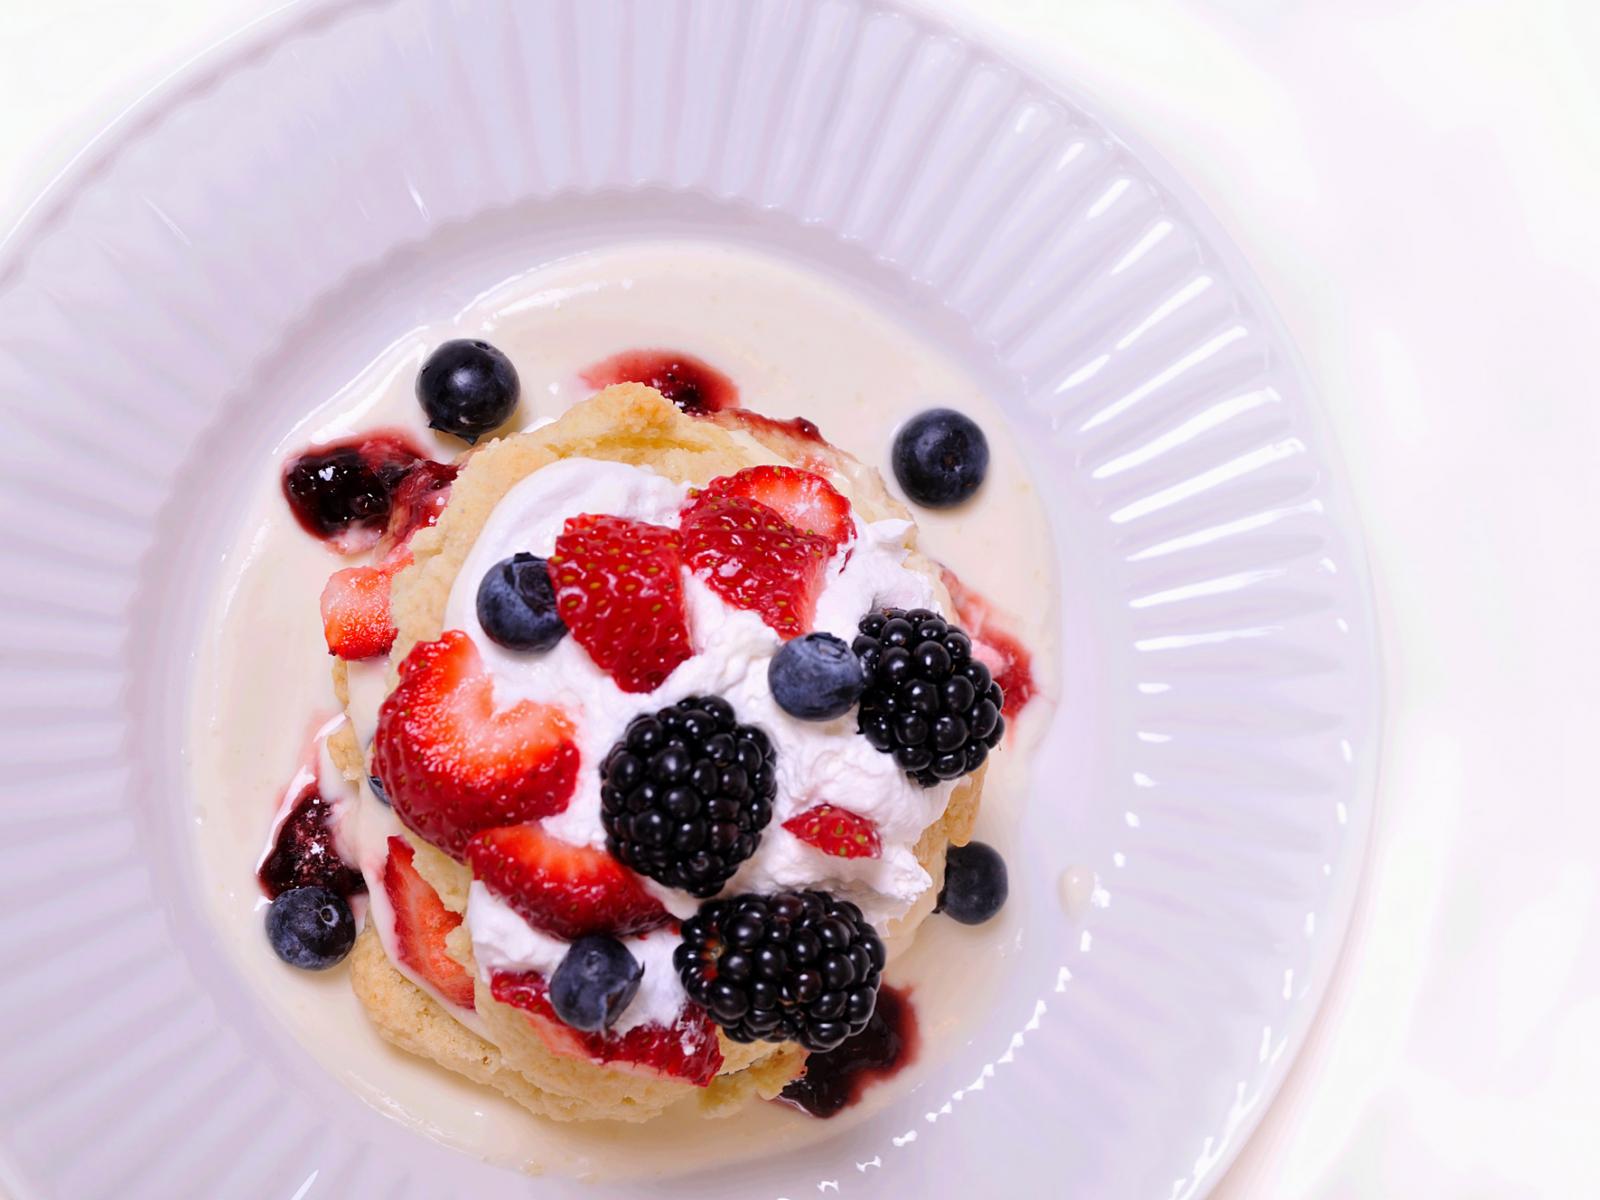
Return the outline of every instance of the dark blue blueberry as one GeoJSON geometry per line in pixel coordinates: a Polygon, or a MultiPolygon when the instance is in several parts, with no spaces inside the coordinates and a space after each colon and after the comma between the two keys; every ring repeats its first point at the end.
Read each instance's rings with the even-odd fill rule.
{"type": "Polygon", "coordinates": [[[292,966],[308,970],[325,970],[344,960],[356,938],[356,925],[348,904],[341,896],[321,886],[301,886],[282,892],[272,903],[266,915],[266,931],[273,949],[282,960],[292,966]]]}
{"type": "Polygon", "coordinates": [[[568,630],[558,612],[546,560],[527,553],[518,553],[495,564],[483,577],[476,596],[477,617],[485,633],[496,643],[513,650],[540,651],[551,649],[568,630]]]}
{"type": "Polygon", "coordinates": [[[777,704],[790,715],[807,720],[828,720],[844,715],[857,701],[866,685],[865,671],[858,657],[844,641],[827,633],[812,633],[786,642],[770,662],[768,676],[770,689],[777,704]]]}
{"type": "Polygon", "coordinates": [[[910,419],[895,436],[892,451],[892,467],[903,492],[917,504],[937,508],[954,506],[970,498],[983,483],[989,464],[989,447],[981,428],[968,417],[949,409],[930,409],[910,419]]]}
{"type": "MultiPolygon", "coordinates": [[[[382,780],[375,770],[368,773],[367,780],[370,789],[375,797],[386,806],[392,806],[382,780]]],[[[368,762],[372,762],[372,746],[369,742],[368,751],[368,762]]]]}
{"type": "Polygon", "coordinates": [[[425,362],[417,378],[416,394],[433,428],[462,438],[470,443],[506,423],[517,406],[521,387],[514,366],[502,352],[482,340],[451,340],[438,346],[425,362]]]}
{"type": "Polygon", "coordinates": [[[976,925],[988,921],[1004,906],[1008,895],[1008,879],[1006,865],[1000,854],[987,844],[974,841],[964,846],[951,846],[947,853],[945,880],[935,911],[944,913],[961,924],[976,925]]]}
{"type": "Polygon", "coordinates": [[[550,978],[548,996],[557,1016],[570,1027],[589,1032],[597,1032],[612,1025],[633,999],[639,988],[644,969],[621,942],[607,935],[587,935],[574,942],[550,978]]]}

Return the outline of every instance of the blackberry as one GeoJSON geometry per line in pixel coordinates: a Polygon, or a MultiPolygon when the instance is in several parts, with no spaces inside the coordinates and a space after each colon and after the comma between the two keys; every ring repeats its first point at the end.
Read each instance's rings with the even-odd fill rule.
{"type": "Polygon", "coordinates": [[[794,1041],[813,1051],[829,1051],[864,1029],[873,1015],[886,959],[883,942],[855,905],[818,891],[792,891],[769,896],[746,894],[702,904],[697,914],[684,923],[673,960],[686,991],[735,1042],[794,1041]]]}
{"type": "Polygon", "coordinates": [[[665,885],[705,898],[716,893],[744,860],[752,856],[771,817],[776,785],[771,742],[760,729],[738,723],[731,705],[719,697],[691,696],[655,713],[636,716],[601,765],[601,813],[611,854],[625,865],[665,885]]]}
{"type": "Polygon", "coordinates": [[[908,775],[925,788],[976,771],[1004,733],[1003,693],[985,665],[972,658],[972,642],[964,631],[930,611],[886,608],[864,616],[852,647],[867,671],[868,685],[858,704],[858,730],[879,751],[892,754],[908,775]]]}

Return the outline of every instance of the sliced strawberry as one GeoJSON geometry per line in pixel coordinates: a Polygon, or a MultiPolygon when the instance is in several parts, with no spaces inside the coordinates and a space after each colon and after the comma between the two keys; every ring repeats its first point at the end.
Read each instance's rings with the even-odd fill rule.
{"type": "Polygon", "coordinates": [[[819,474],[790,466],[762,465],[712,480],[703,491],[713,496],[740,496],[758,501],[772,510],[797,529],[823,537],[836,546],[849,539],[853,531],[850,503],[819,474]]]}
{"type": "Polygon", "coordinates": [[[874,821],[842,808],[824,803],[808,809],[784,822],[783,827],[799,839],[833,856],[848,859],[881,857],[882,847],[879,831],[874,821]]]}
{"type": "Polygon", "coordinates": [[[481,829],[533,820],[565,811],[574,787],[579,758],[571,723],[559,708],[524,700],[496,712],[491,679],[484,669],[477,649],[465,633],[451,630],[436,641],[415,645],[399,668],[400,682],[381,707],[374,745],[375,765],[395,811],[409,828],[458,859],[464,858],[466,842],[481,829]]]}
{"type": "Polygon", "coordinates": [[[691,568],[729,605],[757,612],[765,623],[786,639],[809,631],[826,566],[834,548],[829,539],[797,529],[770,508],[756,500],[735,496],[716,496],[698,491],[682,514],[680,530],[685,556],[691,568]]]}
{"type": "Polygon", "coordinates": [[[630,1069],[642,1074],[681,1079],[704,1088],[716,1075],[723,1061],[714,1023],[702,1008],[688,1001],[672,1026],[653,1023],[636,1026],[620,1034],[611,1031],[583,1032],[561,1023],[549,1001],[547,982],[537,973],[496,973],[491,979],[491,991],[496,1000],[523,1010],[538,1035],[552,1053],[630,1069]]]}
{"type": "MultiPolygon", "coordinates": [[[[390,593],[393,574],[406,564],[398,562],[389,566],[348,568],[335,572],[325,585],[320,602],[326,643],[330,653],[346,660],[360,660],[388,653],[397,633],[391,619],[390,593]]],[[[406,563],[411,558],[406,551],[406,563]]]]}
{"type": "Polygon", "coordinates": [[[644,932],[665,925],[671,917],[658,900],[643,888],[638,878],[604,850],[571,844],[550,836],[536,825],[524,824],[486,830],[476,835],[467,846],[467,857],[477,878],[534,926],[568,941],[590,934],[605,933],[621,936],[644,932]]]}
{"type": "Polygon", "coordinates": [[[682,561],[677,534],[671,529],[617,517],[584,514],[567,520],[549,562],[559,613],[577,641],[624,692],[643,693],[655,690],[677,666],[692,655],[681,573],[682,561]]]}
{"type": "Polygon", "coordinates": [[[414,867],[414,849],[402,836],[390,836],[383,877],[384,889],[394,913],[396,948],[401,963],[414,971],[450,1002],[465,1009],[474,1009],[474,981],[468,970],[446,952],[445,939],[462,921],[461,915],[450,910],[414,867]]]}
{"type": "Polygon", "coordinates": [[[984,597],[969,588],[949,568],[942,568],[942,579],[951,594],[961,624],[973,641],[973,657],[988,667],[1004,694],[1003,715],[1013,721],[1038,690],[1032,671],[1031,654],[984,597]]]}
{"type": "Polygon", "coordinates": [[[415,533],[436,523],[448,500],[452,484],[458,473],[458,466],[424,459],[415,463],[405,474],[393,490],[386,528],[376,547],[377,560],[386,563],[405,547],[415,533]]]}

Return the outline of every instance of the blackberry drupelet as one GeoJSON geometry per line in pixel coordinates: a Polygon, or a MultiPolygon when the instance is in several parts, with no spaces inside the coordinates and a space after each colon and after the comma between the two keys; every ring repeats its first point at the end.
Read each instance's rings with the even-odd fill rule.
{"type": "Polygon", "coordinates": [[[771,742],[760,729],[738,723],[731,705],[719,697],[691,696],[672,706],[634,718],[601,765],[601,813],[610,852],[625,865],[661,883],[703,898],[714,894],[755,849],[771,817],[776,786],[771,742]]]}
{"type": "Polygon", "coordinates": [[[893,754],[905,772],[925,788],[976,771],[1004,733],[1003,693],[985,665],[972,658],[972,642],[964,631],[930,611],[886,608],[864,616],[852,646],[867,672],[868,685],[858,704],[858,729],[877,750],[893,754]]]}
{"type": "Polygon", "coordinates": [[[735,1041],[795,1041],[813,1051],[831,1050],[866,1027],[874,1011],[886,959],[883,942],[855,905],[818,891],[796,891],[767,896],[746,894],[702,904],[697,914],[684,923],[673,961],[689,997],[704,1007],[716,1023],[735,1041]]]}

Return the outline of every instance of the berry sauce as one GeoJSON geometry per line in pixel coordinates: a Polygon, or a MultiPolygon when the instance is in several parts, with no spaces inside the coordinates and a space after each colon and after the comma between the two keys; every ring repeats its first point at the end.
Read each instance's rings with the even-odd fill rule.
{"type": "Polygon", "coordinates": [[[597,389],[626,382],[643,384],[655,388],[687,414],[701,416],[740,407],[738,389],[729,377],[698,358],[671,350],[649,349],[624,351],[582,370],[580,377],[589,385],[597,389]]]}
{"type": "Polygon", "coordinates": [[[737,409],[725,414],[733,423],[790,437],[797,440],[826,446],[828,444],[816,424],[805,418],[777,419],[746,409],[737,409]]]}
{"type": "Polygon", "coordinates": [[[451,488],[459,470],[457,466],[424,459],[413,464],[392,492],[390,512],[386,527],[377,547],[378,561],[387,562],[394,553],[408,543],[413,534],[436,523],[448,500],[451,488]]]}
{"type": "Polygon", "coordinates": [[[322,886],[345,897],[365,892],[365,882],[360,872],[343,861],[337,850],[329,821],[332,811],[313,782],[307,785],[282,823],[272,846],[258,871],[258,879],[265,894],[271,899],[291,888],[314,885],[322,886]]]}
{"type": "Polygon", "coordinates": [[[368,550],[384,535],[398,487],[418,464],[429,460],[404,434],[384,432],[313,448],[289,460],[283,472],[282,488],[289,507],[306,532],[330,544],[343,555],[368,550]]]}
{"type": "Polygon", "coordinates": [[[1014,720],[1036,693],[1036,686],[1031,667],[1031,656],[1016,637],[1008,633],[991,628],[975,649],[985,645],[994,651],[994,656],[986,662],[1005,696],[1002,712],[1006,718],[1014,720]]]}
{"type": "Polygon", "coordinates": [[[830,1118],[855,1103],[870,1086],[893,1075],[916,1058],[919,1038],[915,1014],[908,991],[884,985],[878,996],[875,1011],[866,1028],[833,1050],[809,1054],[804,1074],[784,1087],[778,1099],[818,1118],[830,1118]]]}
{"type": "Polygon", "coordinates": [[[987,666],[1004,693],[1003,715],[1008,721],[1014,720],[1037,693],[1037,685],[1033,674],[1031,653],[1010,629],[985,598],[968,587],[949,568],[942,568],[942,577],[955,605],[960,623],[973,639],[973,656],[987,666]]]}

